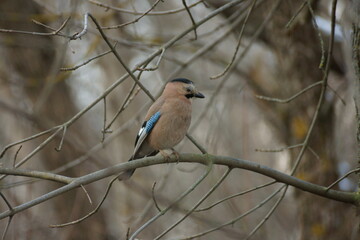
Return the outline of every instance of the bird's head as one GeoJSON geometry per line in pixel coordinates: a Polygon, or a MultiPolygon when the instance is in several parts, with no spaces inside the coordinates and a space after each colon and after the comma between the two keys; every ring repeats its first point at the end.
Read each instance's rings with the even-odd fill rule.
{"type": "Polygon", "coordinates": [[[187,79],[183,78],[177,78],[168,82],[165,87],[165,91],[169,92],[173,94],[176,94],[184,96],[188,99],[194,98],[205,98],[205,96],[197,90],[193,82],[187,79]]]}

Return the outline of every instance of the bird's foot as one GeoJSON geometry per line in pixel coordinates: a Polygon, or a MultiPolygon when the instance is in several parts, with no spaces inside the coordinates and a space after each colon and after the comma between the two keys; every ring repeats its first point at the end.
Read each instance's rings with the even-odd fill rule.
{"type": "Polygon", "coordinates": [[[164,150],[160,150],[161,155],[163,156],[168,163],[170,162],[170,158],[171,154],[169,154],[165,151],[164,150]]]}
{"type": "Polygon", "coordinates": [[[173,149],[171,149],[172,151],[172,153],[170,154],[163,150],[160,150],[161,155],[165,158],[167,162],[170,162],[170,158],[173,154],[177,160],[177,163],[179,163],[180,155],[178,152],[173,149]]]}
{"type": "Polygon", "coordinates": [[[174,155],[177,161],[176,163],[178,164],[180,159],[180,154],[172,148],[171,150],[172,150],[171,156],[172,155],[174,155]]]}

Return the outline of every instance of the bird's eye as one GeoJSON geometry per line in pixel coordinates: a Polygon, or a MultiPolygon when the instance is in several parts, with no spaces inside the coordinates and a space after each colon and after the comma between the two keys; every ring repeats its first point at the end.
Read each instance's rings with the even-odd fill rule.
{"type": "Polygon", "coordinates": [[[191,92],[191,89],[190,88],[186,88],[187,93],[188,92],[191,92]]]}

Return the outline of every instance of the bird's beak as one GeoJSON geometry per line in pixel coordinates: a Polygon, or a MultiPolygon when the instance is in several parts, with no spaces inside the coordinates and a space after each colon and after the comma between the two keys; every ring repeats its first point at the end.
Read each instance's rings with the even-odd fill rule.
{"type": "Polygon", "coordinates": [[[195,92],[194,97],[199,98],[205,98],[205,97],[202,93],[198,92],[195,92]]]}

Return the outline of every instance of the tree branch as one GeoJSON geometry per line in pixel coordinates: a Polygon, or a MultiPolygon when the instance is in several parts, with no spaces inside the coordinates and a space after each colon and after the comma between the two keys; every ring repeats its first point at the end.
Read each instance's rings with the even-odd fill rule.
{"type": "MultiPolygon", "coordinates": [[[[334,190],[299,179],[292,176],[263,165],[250,161],[224,156],[216,156],[208,154],[181,154],[178,158],[174,156],[170,156],[170,158],[165,158],[161,156],[149,157],[115,165],[74,179],[68,184],[41,196],[35,199],[15,207],[13,207],[12,211],[5,211],[0,214],[0,219],[10,216],[39,204],[64,193],[77,188],[82,185],[86,185],[110,176],[119,174],[120,172],[132,169],[145,167],[153,165],[162,164],[184,162],[188,162],[204,164],[208,165],[210,163],[227,166],[231,168],[238,168],[252,171],[271,178],[279,182],[284,183],[310,193],[330,199],[359,206],[359,195],[355,192],[347,192],[334,190]]],[[[1,169],[5,175],[4,169],[1,169]]]]}

